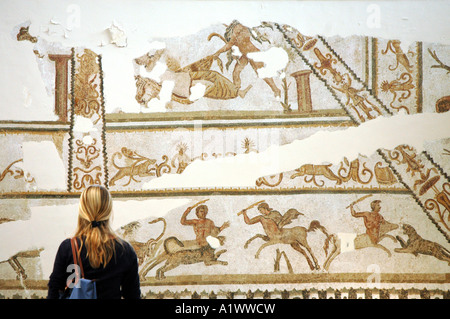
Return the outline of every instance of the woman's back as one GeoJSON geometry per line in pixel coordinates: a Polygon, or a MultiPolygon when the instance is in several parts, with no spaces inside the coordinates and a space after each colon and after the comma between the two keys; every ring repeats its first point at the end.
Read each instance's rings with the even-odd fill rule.
{"type": "MultiPolygon", "coordinates": [[[[109,263],[104,267],[93,268],[90,264],[87,255],[86,244],[80,245],[80,240],[78,239],[79,246],[82,246],[80,254],[85,279],[95,279],[96,283],[98,299],[117,299],[121,298],[132,299],[136,299],[140,298],[140,286],[138,274],[138,267],[137,256],[131,245],[125,241],[115,242],[115,252],[109,263]]],[[[61,243],[56,256],[53,273],[51,274],[49,284],[48,299],[60,298],[60,291],[65,288],[68,277],[73,274],[73,269],[67,273],[67,267],[74,263],[70,239],[66,239],[61,243]]]]}
{"type": "MultiPolygon", "coordinates": [[[[84,279],[96,280],[97,294],[98,299],[127,298],[140,298],[140,288],[137,256],[131,245],[125,241],[119,239],[111,227],[112,208],[113,204],[111,195],[105,187],[100,185],[90,185],[80,195],[78,222],[74,237],[78,239],[79,252],[84,272],[84,279]]],[[[61,243],[56,256],[53,271],[50,277],[48,298],[58,298],[66,286],[67,280],[74,270],[70,265],[74,264],[71,241],[67,239],[61,243]]]]}

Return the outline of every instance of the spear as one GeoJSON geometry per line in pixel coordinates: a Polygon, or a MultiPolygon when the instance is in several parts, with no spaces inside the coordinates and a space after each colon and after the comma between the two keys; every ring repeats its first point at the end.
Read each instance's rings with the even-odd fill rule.
{"type": "Polygon", "coordinates": [[[372,196],[372,194],[368,194],[370,195],[366,195],[358,199],[348,206],[345,208],[349,208],[349,207],[358,203],[367,198],[372,196]]]}
{"type": "Polygon", "coordinates": [[[203,203],[204,203],[210,199],[204,199],[206,200],[202,200],[196,203],[195,205],[191,206],[191,209],[193,209],[203,203]]]}
{"type": "Polygon", "coordinates": [[[251,205],[245,209],[240,211],[237,215],[239,216],[240,215],[244,212],[243,211],[250,209],[258,205],[263,202],[265,202],[265,200],[260,200],[262,201],[259,201],[251,205]]]}

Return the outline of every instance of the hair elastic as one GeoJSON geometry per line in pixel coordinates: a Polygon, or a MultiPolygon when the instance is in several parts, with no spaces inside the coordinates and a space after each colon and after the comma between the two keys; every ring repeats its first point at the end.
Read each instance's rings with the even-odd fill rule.
{"type": "Polygon", "coordinates": [[[100,222],[98,221],[92,221],[91,224],[92,228],[94,228],[100,226],[100,222]]]}

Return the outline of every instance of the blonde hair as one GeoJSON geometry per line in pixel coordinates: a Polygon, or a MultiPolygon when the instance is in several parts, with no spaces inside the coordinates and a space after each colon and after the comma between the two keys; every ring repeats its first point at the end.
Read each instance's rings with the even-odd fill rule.
{"type": "MultiPolygon", "coordinates": [[[[81,195],[79,205],[78,225],[74,236],[83,239],[87,249],[87,254],[90,264],[93,268],[99,268],[102,264],[104,268],[109,262],[114,254],[115,248],[115,243],[116,239],[121,243],[119,238],[110,227],[110,219],[112,215],[112,198],[109,192],[104,186],[98,185],[91,185],[84,190],[81,195]]],[[[83,240],[80,249],[81,250],[83,244],[83,240]]]]}

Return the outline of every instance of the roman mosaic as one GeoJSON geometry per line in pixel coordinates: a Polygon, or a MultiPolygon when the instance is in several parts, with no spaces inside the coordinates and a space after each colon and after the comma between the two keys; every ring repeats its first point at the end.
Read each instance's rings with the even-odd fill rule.
{"type": "MultiPolygon", "coordinates": [[[[16,35],[18,43],[33,43],[36,64],[52,78],[47,83],[54,95],[56,120],[52,122],[2,122],[0,136],[4,151],[0,159],[0,218],[3,241],[7,241],[0,263],[0,295],[6,298],[40,298],[45,296],[48,273],[59,237],[21,244],[15,232],[29,232],[32,239],[44,237],[55,228],[68,229],[64,236],[70,236],[80,192],[89,184],[103,184],[112,192],[121,223],[116,230],[133,245],[138,255],[143,297],[153,298],[448,298],[450,255],[450,137],[429,141],[423,151],[403,144],[331,163],[303,163],[295,169],[257,177],[251,186],[186,186],[160,184],[161,177],[180,177],[195,165],[263,153],[273,145],[288,145],[323,131],[334,133],[397,114],[444,113],[450,109],[450,47],[434,43],[415,42],[404,48],[399,40],[355,36],[343,38],[306,35],[290,26],[270,21],[249,27],[235,20],[215,25],[188,36],[153,40],[165,44],[122,62],[133,72],[135,91],[129,102],[139,104],[141,112],[105,112],[105,78],[109,77],[95,48],[61,48],[31,34],[27,26],[20,27],[16,35]],[[26,154],[35,143],[48,148],[47,157],[33,156],[36,163],[52,156],[59,165],[48,164],[43,175],[61,174],[61,182],[49,189],[23,167],[26,154]],[[264,62],[260,54],[276,56],[275,62],[264,62]]],[[[310,152],[322,150],[319,143],[310,152]]],[[[244,173],[236,168],[234,178],[244,173]]]]}

